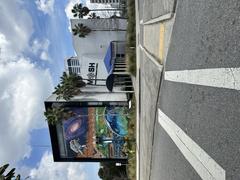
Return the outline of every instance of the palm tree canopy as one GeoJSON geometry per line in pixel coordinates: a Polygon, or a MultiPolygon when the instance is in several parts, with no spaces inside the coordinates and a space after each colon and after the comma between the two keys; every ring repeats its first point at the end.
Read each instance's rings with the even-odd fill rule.
{"type": "Polygon", "coordinates": [[[46,118],[46,120],[49,124],[54,125],[61,121],[62,120],[66,120],[70,118],[71,117],[75,116],[75,113],[68,108],[62,106],[56,107],[52,106],[52,107],[47,109],[44,113],[44,115],[46,118]]]}
{"type": "Polygon", "coordinates": [[[91,32],[91,29],[89,27],[85,26],[81,23],[82,24],[78,23],[77,26],[76,24],[72,30],[74,36],[78,35],[79,37],[83,37],[83,38],[91,32]]]}
{"type": "Polygon", "coordinates": [[[91,11],[86,7],[81,4],[82,3],[78,3],[74,5],[72,11],[74,17],[78,17],[77,16],[80,18],[82,18],[87,15],[89,15],[87,14],[91,11]]]}
{"type": "Polygon", "coordinates": [[[81,92],[80,89],[81,88],[86,86],[86,84],[83,80],[82,77],[76,74],[71,74],[67,75],[67,74],[65,71],[60,79],[60,83],[55,87],[55,91],[52,93],[57,95],[57,99],[58,101],[61,97],[62,98],[68,101],[69,100],[73,97],[81,92]]]}
{"type": "Polygon", "coordinates": [[[21,176],[19,175],[17,175],[16,180],[20,180],[21,178],[21,176]]]}
{"type": "Polygon", "coordinates": [[[6,178],[12,179],[10,178],[14,177],[15,173],[15,168],[14,168],[10,170],[5,177],[6,178]]]}
{"type": "Polygon", "coordinates": [[[44,117],[45,115],[47,122],[48,120],[48,123],[53,125],[60,121],[60,119],[63,117],[61,117],[64,110],[63,108],[58,108],[54,107],[56,108],[48,108],[46,112],[44,112],[44,117]]]}
{"type": "Polygon", "coordinates": [[[89,18],[87,19],[100,19],[100,16],[97,16],[96,13],[91,13],[90,15],[89,13],[89,18]]]}
{"type": "MultiPolygon", "coordinates": [[[[8,167],[9,165],[10,164],[6,164],[0,167],[0,180],[13,180],[11,179],[15,177],[15,168],[12,168],[5,176],[4,173],[8,167]]],[[[18,174],[15,180],[20,180],[20,175],[18,174]]]]}
{"type": "Polygon", "coordinates": [[[6,164],[1,167],[0,168],[0,173],[1,175],[5,172],[9,165],[10,164],[6,164]]]}

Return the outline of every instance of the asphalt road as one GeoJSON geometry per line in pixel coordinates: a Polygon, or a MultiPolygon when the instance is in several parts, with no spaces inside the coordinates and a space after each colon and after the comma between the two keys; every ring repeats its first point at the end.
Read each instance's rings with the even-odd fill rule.
{"type": "MultiPolygon", "coordinates": [[[[221,177],[228,180],[240,180],[240,94],[238,89],[217,87],[211,84],[212,75],[209,73],[208,78],[204,79],[207,85],[169,81],[162,77],[160,92],[157,96],[154,96],[157,91],[152,89],[158,87],[159,80],[155,74],[162,75],[158,72],[154,72],[148,63],[142,63],[140,69],[146,71],[141,74],[141,104],[140,141],[140,179],[144,180],[149,179],[158,180],[193,180],[206,179],[203,172],[194,166],[195,161],[190,161],[187,157],[186,153],[182,151],[178,144],[171,138],[171,133],[166,130],[158,121],[157,111],[159,109],[163,112],[193,141],[217,164],[225,171],[226,175],[221,177]],[[149,110],[145,104],[152,103],[149,110]],[[157,101],[157,106],[153,107],[156,99],[157,101]],[[150,79],[156,80],[155,86],[153,80],[151,83],[150,79]],[[148,71],[152,72],[152,79],[151,76],[148,71]]],[[[199,0],[195,1],[189,0],[178,0],[177,5],[175,23],[173,27],[172,36],[164,69],[164,71],[185,71],[210,69],[239,68],[240,64],[240,1],[238,0],[199,0]]],[[[148,19],[154,17],[154,12],[152,8],[156,8],[156,3],[162,3],[162,1],[153,2],[148,5],[138,12],[143,12],[142,18],[148,19]]],[[[219,76],[213,80],[214,82],[223,81],[224,77],[219,76]]],[[[233,77],[236,84],[239,83],[240,76],[233,77]]],[[[211,161],[203,161],[202,165],[207,167],[211,161]]],[[[195,78],[196,83],[201,78],[201,74],[195,78]]],[[[193,146],[189,146],[189,151],[191,152],[193,146]]],[[[213,168],[212,172],[219,172],[213,168]]],[[[141,58],[147,60],[146,56],[141,58]]],[[[201,162],[201,157],[197,157],[201,162]]],[[[229,80],[224,80],[224,83],[229,80]]]]}

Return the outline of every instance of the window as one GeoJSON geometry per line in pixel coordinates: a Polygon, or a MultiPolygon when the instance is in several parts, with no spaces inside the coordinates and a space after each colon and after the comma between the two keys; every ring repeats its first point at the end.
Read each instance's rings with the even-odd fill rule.
{"type": "Polygon", "coordinates": [[[69,67],[69,74],[72,74],[73,72],[72,67],[69,67]]]}
{"type": "Polygon", "coordinates": [[[74,66],[73,63],[72,59],[71,62],[71,66],[74,66]]]}
{"type": "Polygon", "coordinates": [[[71,59],[68,59],[67,62],[68,66],[71,66],[71,59]]]}
{"type": "Polygon", "coordinates": [[[116,54],[116,57],[125,57],[125,54],[116,54]]]}

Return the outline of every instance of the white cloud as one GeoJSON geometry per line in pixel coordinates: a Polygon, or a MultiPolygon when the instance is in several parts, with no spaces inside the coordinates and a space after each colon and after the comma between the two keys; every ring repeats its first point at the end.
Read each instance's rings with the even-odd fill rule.
{"type": "Polygon", "coordinates": [[[47,152],[43,155],[43,156],[38,166],[38,167],[35,168],[31,170],[30,175],[31,179],[37,180],[41,180],[45,179],[50,180],[85,180],[87,179],[87,175],[84,170],[84,166],[78,163],[70,163],[62,162],[64,163],[57,162],[59,163],[53,162],[52,155],[51,153],[47,152]]]}
{"type": "Polygon", "coordinates": [[[68,28],[70,32],[72,32],[71,28],[70,19],[74,19],[76,17],[73,17],[73,15],[71,11],[72,11],[73,6],[77,3],[83,3],[79,0],[69,0],[68,3],[65,8],[65,13],[69,21],[69,23],[68,28]]]}
{"type": "Polygon", "coordinates": [[[48,50],[49,44],[50,46],[50,41],[48,39],[44,39],[41,41],[40,41],[37,39],[35,39],[32,44],[32,49],[33,53],[37,54],[38,51],[43,50],[48,50]]]}
{"type": "MultiPolygon", "coordinates": [[[[11,52],[10,48],[11,50],[10,46],[10,42],[8,41],[7,40],[5,35],[1,33],[0,34],[0,61],[7,61],[9,53],[10,50],[11,52]]],[[[11,54],[13,54],[12,52],[11,54]]]]}
{"type": "Polygon", "coordinates": [[[8,47],[6,46],[10,43],[6,40],[6,38],[4,34],[0,34],[0,46],[3,47],[8,47]]]}
{"type": "MultiPolygon", "coordinates": [[[[19,161],[30,156],[31,151],[30,138],[30,132],[34,129],[46,127],[46,123],[43,116],[44,106],[43,102],[51,93],[53,89],[53,85],[51,76],[49,70],[44,70],[39,68],[23,55],[31,52],[38,55],[43,60],[49,60],[48,50],[50,45],[49,39],[34,39],[33,42],[30,42],[34,30],[32,18],[22,5],[24,5],[23,0],[12,0],[10,1],[1,1],[0,6],[0,47],[1,51],[0,62],[0,143],[0,159],[1,163],[9,163],[15,167],[19,161]]],[[[88,177],[79,163],[53,163],[52,158],[52,154],[46,153],[36,168],[30,170],[30,167],[22,166],[19,170],[27,176],[31,171],[32,179],[45,179],[49,180],[54,179],[84,180],[88,177]]],[[[49,13],[53,11],[54,0],[50,1],[39,0],[38,7],[45,13],[49,13]]]]}
{"type": "Polygon", "coordinates": [[[31,49],[34,54],[39,56],[40,58],[41,59],[47,61],[51,61],[51,60],[48,54],[49,44],[50,46],[50,41],[48,39],[44,39],[40,41],[41,40],[35,39],[32,43],[32,47],[31,49]]]}
{"type": "Polygon", "coordinates": [[[1,83],[0,92],[0,115],[1,113],[0,122],[0,140],[1,144],[0,149],[0,157],[1,161],[6,162],[14,163],[30,155],[31,149],[29,145],[30,135],[31,130],[44,127],[46,124],[44,121],[43,113],[44,109],[44,104],[43,102],[51,92],[53,88],[52,80],[50,74],[48,70],[43,70],[39,69],[32,64],[27,60],[23,58],[16,61],[11,61],[7,63],[0,63],[0,85],[1,83]]]}
{"type": "Polygon", "coordinates": [[[65,8],[65,12],[68,19],[73,19],[74,18],[72,12],[71,11],[73,7],[76,3],[83,3],[79,0],[69,0],[69,1],[65,8]]]}
{"type": "Polygon", "coordinates": [[[45,51],[43,51],[40,56],[41,59],[47,61],[50,59],[47,52],[45,51]]]}
{"type": "Polygon", "coordinates": [[[0,6],[0,39],[1,57],[1,61],[7,61],[9,56],[14,57],[18,55],[24,51],[25,50],[29,48],[28,43],[31,36],[33,32],[33,25],[31,17],[27,11],[22,8],[20,3],[16,0],[11,0],[13,1],[1,1],[0,6]],[[6,55],[6,51],[8,51],[8,55],[7,57],[6,55]]]}
{"type": "Polygon", "coordinates": [[[49,14],[49,16],[52,12],[53,14],[54,8],[54,0],[36,0],[35,2],[37,6],[37,8],[45,14],[49,14]]]}
{"type": "MultiPolygon", "coordinates": [[[[17,0],[10,1],[2,1],[0,4],[0,49],[1,47],[0,63],[0,140],[1,144],[0,149],[0,156],[1,162],[15,163],[24,158],[30,156],[31,148],[29,144],[30,138],[30,132],[34,129],[43,127],[47,124],[44,121],[43,113],[44,109],[43,101],[51,92],[53,88],[52,80],[49,71],[40,69],[30,62],[30,60],[23,56],[24,52],[28,52],[30,50],[29,41],[33,33],[33,23],[31,17],[28,12],[24,10],[22,2],[17,0]]],[[[49,45],[48,40],[43,44],[43,49],[47,49],[49,45]]]]}

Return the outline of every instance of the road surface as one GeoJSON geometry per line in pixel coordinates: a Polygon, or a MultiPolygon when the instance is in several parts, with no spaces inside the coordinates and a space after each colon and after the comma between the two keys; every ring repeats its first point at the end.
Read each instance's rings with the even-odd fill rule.
{"type": "Polygon", "coordinates": [[[157,180],[196,180],[200,179],[239,180],[240,174],[240,78],[240,1],[236,0],[209,0],[180,0],[176,1],[158,0],[138,0],[138,4],[139,24],[138,44],[139,48],[139,89],[140,93],[139,124],[139,142],[138,146],[139,160],[139,179],[144,180],[150,179],[157,180]]]}

